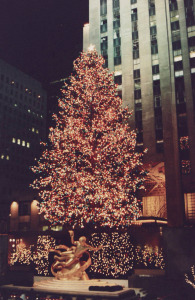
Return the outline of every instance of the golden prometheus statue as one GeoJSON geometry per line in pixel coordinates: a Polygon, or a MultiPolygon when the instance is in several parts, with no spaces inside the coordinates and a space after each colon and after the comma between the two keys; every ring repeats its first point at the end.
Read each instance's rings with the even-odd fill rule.
{"type": "Polygon", "coordinates": [[[54,256],[54,262],[51,267],[51,271],[54,276],[58,279],[61,280],[65,279],[70,280],[89,280],[89,278],[86,272],[85,271],[91,264],[91,259],[90,255],[88,251],[96,251],[100,250],[103,246],[100,245],[100,246],[96,248],[86,243],[86,237],[84,236],[80,237],[78,241],[74,241],[74,233],[73,231],[69,231],[69,232],[73,246],[71,247],[70,248],[64,245],[60,245],[55,248],[57,249],[50,249],[50,252],[54,252],[58,254],[54,256]],[[85,261],[81,261],[81,258],[85,252],[88,256],[88,259],[85,261]],[[64,250],[63,252],[60,250],[64,250]]]}

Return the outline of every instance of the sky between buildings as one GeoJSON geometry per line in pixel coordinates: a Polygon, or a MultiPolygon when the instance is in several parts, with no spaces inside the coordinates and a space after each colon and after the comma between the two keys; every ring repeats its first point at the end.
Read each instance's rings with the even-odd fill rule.
{"type": "Polygon", "coordinates": [[[9,63],[19,68],[26,73],[41,81],[45,85],[52,81],[69,76],[72,70],[72,64],[74,59],[78,57],[80,51],[82,51],[82,29],[84,24],[88,22],[88,0],[4,0],[0,0],[0,58],[5,60],[9,63]]]}

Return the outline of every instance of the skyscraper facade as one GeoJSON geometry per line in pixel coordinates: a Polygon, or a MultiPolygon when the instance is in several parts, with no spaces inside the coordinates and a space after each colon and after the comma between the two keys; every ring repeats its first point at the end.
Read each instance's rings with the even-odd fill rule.
{"type": "Polygon", "coordinates": [[[46,137],[46,119],[47,105],[46,92],[42,87],[41,83],[14,67],[0,59],[0,221],[5,224],[8,223],[8,218],[10,210],[10,204],[13,202],[19,204],[19,213],[21,217],[20,228],[27,226],[29,222],[28,217],[30,214],[30,204],[33,199],[33,195],[28,186],[32,181],[32,172],[29,167],[35,164],[34,159],[40,156],[40,140],[44,141],[46,137]]]}
{"type": "Polygon", "coordinates": [[[94,45],[98,52],[105,58],[105,65],[114,75],[114,79],[118,86],[118,93],[122,98],[124,106],[128,106],[132,112],[131,125],[137,132],[137,151],[147,148],[148,152],[145,158],[145,162],[151,172],[151,177],[155,183],[143,197],[143,215],[161,217],[167,217],[170,226],[180,226],[186,223],[191,223],[195,221],[195,29],[194,8],[195,4],[193,0],[89,0],[89,24],[84,25],[83,38],[83,50],[86,51],[90,45],[94,45]],[[163,175],[165,175],[165,181],[163,187],[163,175]]]}

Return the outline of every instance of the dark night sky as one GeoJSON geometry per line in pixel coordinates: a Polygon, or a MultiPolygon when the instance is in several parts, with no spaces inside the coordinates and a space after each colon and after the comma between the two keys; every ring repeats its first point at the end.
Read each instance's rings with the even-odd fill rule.
{"type": "Polygon", "coordinates": [[[88,0],[0,0],[0,58],[17,67],[45,84],[51,81],[69,76],[72,70],[72,64],[74,59],[78,57],[80,51],[82,51],[82,29],[84,24],[88,22],[88,0]]]}

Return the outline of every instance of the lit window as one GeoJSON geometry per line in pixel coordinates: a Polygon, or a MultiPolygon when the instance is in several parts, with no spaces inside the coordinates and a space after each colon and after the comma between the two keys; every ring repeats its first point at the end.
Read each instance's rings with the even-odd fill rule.
{"type": "Polygon", "coordinates": [[[190,54],[190,58],[194,58],[195,56],[195,51],[191,51],[190,54]]]}
{"type": "Polygon", "coordinates": [[[32,128],[32,132],[36,131],[35,130],[35,128],[32,128]]]}
{"type": "Polygon", "coordinates": [[[12,138],[12,143],[16,143],[16,139],[14,138],[12,138]]]}
{"type": "Polygon", "coordinates": [[[20,145],[21,141],[20,139],[17,139],[17,144],[20,145]]]}
{"type": "Polygon", "coordinates": [[[50,228],[47,226],[43,226],[42,229],[42,231],[46,231],[50,228]]]}
{"type": "Polygon", "coordinates": [[[162,195],[158,196],[153,196],[143,197],[143,216],[148,217],[158,217],[165,218],[167,217],[166,204],[166,197],[162,195]]]}
{"type": "Polygon", "coordinates": [[[181,71],[176,71],[175,73],[175,77],[179,77],[183,76],[183,70],[179,70],[181,71]]]}
{"type": "Polygon", "coordinates": [[[6,160],[9,160],[9,155],[7,155],[6,158],[6,160]]]}
{"type": "Polygon", "coordinates": [[[25,146],[25,141],[22,141],[22,146],[25,146]]]}
{"type": "Polygon", "coordinates": [[[185,211],[186,219],[189,221],[195,221],[195,193],[186,193],[188,194],[184,194],[185,204],[185,211]]]}
{"type": "Polygon", "coordinates": [[[53,231],[62,231],[63,227],[59,225],[55,226],[52,226],[51,229],[53,231]]]}
{"type": "Polygon", "coordinates": [[[36,131],[37,135],[39,132],[38,128],[36,131]]]}
{"type": "Polygon", "coordinates": [[[1,157],[1,159],[4,159],[4,154],[2,154],[1,157]]]}
{"type": "Polygon", "coordinates": [[[29,147],[30,149],[30,143],[28,141],[26,145],[28,149],[29,147]]]}
{"type": "Polygon", "coordinates": [[[174,62],[181,61],[182,59],[182,55],[178,55],[180,56],[175,56],[174,58],[174,62]]]}
{"type": "Polygon", "coordinates": [[[160,79],[160,75],[158,73],[157,75],[153,75],[153,80],[159,80],[160,79]]]}

